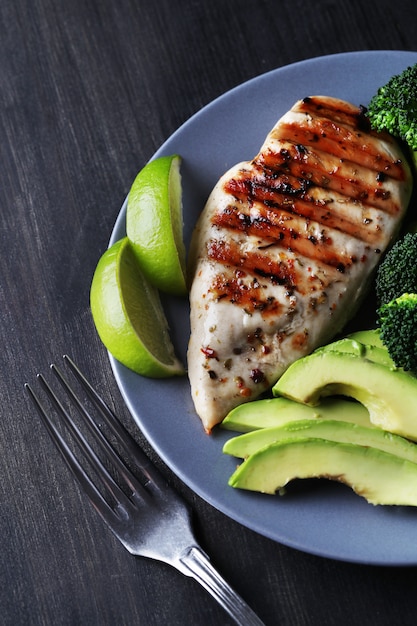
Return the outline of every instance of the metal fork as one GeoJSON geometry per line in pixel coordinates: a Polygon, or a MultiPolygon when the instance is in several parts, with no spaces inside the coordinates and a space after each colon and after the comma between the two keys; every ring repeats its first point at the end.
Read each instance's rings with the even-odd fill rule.
{"type": "Polygon", "coordinates": [[[63,405],[42,374],[36,375],[42,388],[70,432],[75,443],[82,451],[94,474],[94,479],[88,474],[29,384],[25,386],[55,444],[72,472],[80,483],[96,510],[115,535],[130,553],[162,561],[171,565],[185,575],[192,577],[208,591],[237,623],[243,626],[262,626],[263,623],[214,568],[206,554],[198,544],[192,531],[190,510],[179,494],[170,487],[157,469],[110,408],[94,389],[71,359],[65,354],[63,359],[82,387],[91,406],[95,408],[99,417],[129,458],[129,466],[133,463],[140,472],[133,473],[104,432],[93,412],[80,399],[73,387],[53,363],[50,367],[68,395],[70,405],[75,404],[96,448],[91,445],[75,422],[68,408],[63,405]],[[101,455],[116,471],[118,478],[114,478],[114,473],[108,470],[101,459],[101,455]],[[96,451],[97,445],[101,450],[100,456],[96,451]]]}

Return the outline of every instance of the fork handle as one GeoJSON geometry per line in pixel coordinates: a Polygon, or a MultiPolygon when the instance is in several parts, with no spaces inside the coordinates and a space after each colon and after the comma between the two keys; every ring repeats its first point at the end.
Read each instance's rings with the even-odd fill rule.
{"type": "Polygon", "coordinates": [[[265,626],[264,624],[238,594],[233,590],[212,565],[209,558],[199,546],[192,546],[185,555],[183,554],[180,559],[183,566],[182,571],[197,580],[218,602],[235,621],[239,626],[265,626]]]}

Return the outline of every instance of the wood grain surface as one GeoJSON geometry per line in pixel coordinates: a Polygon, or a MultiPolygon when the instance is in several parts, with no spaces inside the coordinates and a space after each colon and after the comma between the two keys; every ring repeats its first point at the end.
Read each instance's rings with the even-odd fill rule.
{"type": "MultiPolygon", "coordinates": [[[[2,0],[0,7],[0,250],[0,341],[0,623],[9,626],[110,626],[189,626],[229,625],[232,621],[196,583],[164,565],[129,555],[105,528],[70,477],[24,395],[23,384],[67,350],[117,409],[139,440],[144,439],[133,427],[113,378],[106,352],[94,332],[89,307],[89,288],[95,265],[106,247],[116,216],[136,173],[176,128],[212,99],[253,76],[305,58],[347,51],[375,49],[416,49],[417,6],[414,0],[363,2],[356,0],[189,0],[70,0],[2,0]]],[[[193,494],[157,458],[144,441],[146,449],[194,508],[199,539],[223,574],[269,626],[416,624],[417,568],[382,568],[340,563],[296,551],[266,539],[232,521],[193,494]]]]}

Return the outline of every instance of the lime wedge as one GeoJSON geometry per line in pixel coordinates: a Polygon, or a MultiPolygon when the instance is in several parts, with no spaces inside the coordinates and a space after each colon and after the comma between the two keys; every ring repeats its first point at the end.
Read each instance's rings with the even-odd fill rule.
{"type": "Polygon", "coordinates": [[[161,291],[176,295],[186,295],[185,261],[186,255],[183,237],[182,193],[180,169],[181,157],[177,155],[160,157],[149,162],[138,174],[129,192],[126,219],[126,231],[145,277],[161,291]]]}
{"type": "Polygon", "coordinates": [[[142,273],[127,236],[111,246],[100,258],[93,277],[90,294],[91,311],[97,331],[103,343],[112,355],[125,366],[142,375],[155,378],[161,378],[184,374],[184,368],[175,355],[174,350],[169,334],[168,324],[160,300],[158,290],[148,282],[142,273]]]}

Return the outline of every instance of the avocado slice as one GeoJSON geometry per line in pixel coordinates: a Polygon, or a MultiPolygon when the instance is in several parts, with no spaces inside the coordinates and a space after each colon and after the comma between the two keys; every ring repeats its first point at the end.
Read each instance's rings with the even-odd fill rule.
{"type": "Polygon", "coordinates": [[[226,416],[221,425],[223,429],[245,433],[265,428],[277,427],[296,420],[317,419],[321,418],[339,420],[356,423],[366,426],[371,426],[368,410],[361,404],[346,398],[323,398],[319,405],[313,407],[284,397],[275,397],[277,398],[257,400],[237,406],[226,416]]]}
{"type": "Polygon", "coordinates": [[[241,464],[228,481],[232,487],[271,494],[282,493],[285,486],[294,479],[315,478],[325,478],[345,483],[372,504],[399,505],[417,506],[417,464],[372,447],[361,446],[356,444],[335,442],[323,439],[306,438],[298,440],[288,440],[274,443],[258,451],[241,464]]]}
{"type": "Polygon", "coordinates": [[[377,347],[384,348],[384,345],[381,339],[380,334],[380,329],[367,329],[353,332],[348,335],[347,334],[347,338],[357,341],[363,344],[377,347]]]}
{"type": "Polygon", "coordinates": [[[315,352],[323,351],[342,352],[347,352],[370,360],[385,365],[385,366],[395,368],[395,364],[391,358],[386,348],[382,346],[378,346],[371,344],[365,344],[353,338],[347,337],[318,348],[315,352]]]}
{"type": "Polygon", "coordinates": [[[359,445],[373,447],[390,453],[413,462],[417,464],[417,445],[404,438],[375,427],[370,428],[347,422],[323,419],[301,420],[288,423],[280,427],[263,429],[234,437],[227,441],[223,448],[223,452],[244,459],[248,457],[264,447],[276,442],[291,439],[315,438],[326,439],[337,442],[346,443],[354,443],[359,445]]]}
{"type": "Polygon", "coordinates": [[[273,395],[282,396],[307,404],[316,405],[322,396],[337,395],[351,396],[360,402],[368,409],[371,423],[386,430],[417,441],[417,378],[401,369],[392,369],[384,365],[353,354],[321,350],[294,362],[273,387],[273,395]]]}

